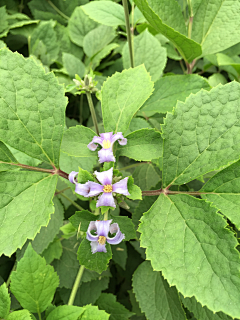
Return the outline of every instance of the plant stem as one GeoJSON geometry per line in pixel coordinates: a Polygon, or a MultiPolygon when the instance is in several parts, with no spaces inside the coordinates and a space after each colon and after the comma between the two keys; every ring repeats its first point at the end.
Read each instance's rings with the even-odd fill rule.
{"type": "Polygon", "coordinates": [[[10,284],[10,278],[12,274],[16,269],[17,265],[17,261],[15,261],[14,265],[10,273],[6,283],[6,287],[8,288],[10,284]]]}
{"type": "Polygon", "coordinates": [[[122,0],[123,6],[124,7],[125,19],[127,35],[128,44],[129,48],[130,62],[131,67],[134,68],[134,60],[133,56],[132,41],[130,25],[129,20],[129,16],[128,5],[127,0],[122,0]]]}
{"type": "Polygon", "coordinates": [[[107,210],[104,214],[104,219],[105,221],[108,220],[108,212],[107,210]]]}
{"type": "Polygon", "coordinates": [[[92,99],[91,94],[90,92],[86,92],[87,97],[89,106],[93,121],[94,125],[97,135],[100,135],[98,127],[97,119],[93,103],[92,99]]]}
{"type": "Polygon", "coordinates": [[[126,170],[142,165],[147,163],[151,163],[149,162],[139,162],[141,163],[136,163],[131,165],[120,168],[117,169],[120,171],[126,170]]]}
{"type": "Polygon", "coordinates": [[[81,265],[79,269],[78,273],[73,286],[70,297],[68,303],[68,305],[73,305],[76,295],[81,279],[84,271],[84,265],[81,265]]]}
{"type": "Polygon", "coordinates": [[[82,113],[83,109],[83,94],[80,95],[80,100],[79,115],[79,121],[81,125],[83,121],[82,120],[82,115],[83,111],[82,113]]]}
{"type": "Polygon", "coordinates": [[[192,28],[193,20],[193,16],[191,16],[189,17],[188,32],[188,38],[191,39],[192,28]]]}
{"type": "Polygon", "coordinates": [[[30,57],[31,54],[31,36],[28,36],[27,40],[28,42],[28,53],[30,57]]]}
{"type": "Polygon", "coordinates": [[[69,17],[67,16],[62,12],[49,0],[47,0],[47,1],[52,8],[60,15],[67,20],[69,20],[69,17]]]}
{"type": "Polygon", "coordinates": [[[67,187],[57,192],[55,192],[55,196],[62,193],[67,190],[71,188],[69,187],[67,187]]]}
{"type": "MultiPolygon", "coordinates": [[[[60,193],[60,195],[66,199],[71,203],[78,209],[81,211],[82,210],[84,210],[82,207],[72,200],[67,196],[63,193],[60,193]]],[[[59,190],[57,188],[56,190],[56,194],[59,194],[59,190]]]]}
{"type": "Polygon", "coordinates": [[[39,320],[43,319],[41,317],[41,313],[38,309],[38,314],[39,320]]]}
{"type": "Polygon", "coordinates": [[[166,195],[171,194],[182,194],[195,195],[200,196],[202,194],[216,194],[213,192],[207,192],[193,191],[188,192],[182,191],[172,191],[167,189],[169,188],[165,188],[165,189],[152,190],[146,191],[142,191],[142,196],[154,196],[162,194],[162,193],[166,195]]]}

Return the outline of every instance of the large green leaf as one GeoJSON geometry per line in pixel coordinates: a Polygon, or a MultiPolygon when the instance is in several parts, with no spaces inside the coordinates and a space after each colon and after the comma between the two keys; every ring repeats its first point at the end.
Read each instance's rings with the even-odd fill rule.
{"type": "Polygon", "coordinates": [[[19,163],[18,162],[7,147],[6,146],[5,144],[0,141],[0,171],[16,170],[19,167],[12,165],[11,164],[11,163],[15,164],[19,163]]]}
{"type": "Polygon", "coordinates": [[[186,183],[208,172],[222,168],[232,161],[237,161],[240,157],[240,114],[239,110],[240,94],[240,85],[236,82],[232,82],[224,86],[220,85],[214,88],[209,92],[202,90],[195,95],[191,95],[186,99],[185,103],[178,102],[173,114],[168,113],[163,128],[164,147],[163,158],[163,186],[167,186],[170,184],[181,184],[186,183]]]}
{"type": "Polygon", "coordinates": [[[111,26],[125,25],[125,23],[124,10],[122,6],[114,2],[108,1],[93,1],[95,2],[90,2],[82,7],[83,11],[92,19],[95,21],[104,25],[111,26]]]}
{"type": "Polygon", "coordinates": [[[8,320],[32,320],[33,318],[31,316],[30,312],[27,310],[18,310],[20,311],[15,311],[10,314],[9,315],[7,319],[8,320]]]}
{"type": "Polygon", "coordinates": [[[91,58],[92,57],[100,51],[107,45],[116,37],[116,33],[114,28],[108,26],[102,25],[92,30],[84,37],[83,44],[83,49],[86,55],[91,58]]]}
{"type": "Polygon", "coordinates": [[[83,40],[85,35],[90,31],[98,26],[99,24],[91,19],[86,15],[82,9],[82,6],[78,6],[80,7],[76,7],[69,20],[68,25],[68,29],[70,38],[72,42],[80,46],[83,46],[83,40]]]}
{"type": "Polygon", "coordinates": [[[7,287],[6,288],[6,283],[3,283],[0,287],[0,318],[2,319],[7,318],[8,315],[10,310],[10,306],[11,302],[7,287]]]}
{"type": "Polygon", "coordinates": [[[127,140],[127,144],[124,146],[117,145],[117,151],[119,155],[128,157],[134,159],[138,161],[151,161],[152,159],[156,159],[162,156],[162,141],[161,134],[153,129],[142,129],[135,131],[126,136],[127,140]]]}
{"type": "Polygon", "coordinates": [[[238,161],[225,169],[221,171],[211,178],[203,187],[199,192],[206,192],[210,194],[202,194],[202,198],[206,199],[214,204],[229,220],[236,225],[239,230],[240,226],[240,218],[239,214],[240,198],[240,162],[238,161]]]}
{"type": "Polygon", "coordinates": [[[186,318],[185,314],[182,307],[177,291],[175,287],[170,287],[166,280],[165,281],[160,272],[153,271],[153,269],[149,261],[145,261],[138,267],[134,273],[133,278],[133,290],[140,305],[142,311],[145,313],[148,320],[172,320],[176,319],[181,320],[185,320],[186,318]]]}
{"type": "Polygon", "coordinates": [[[240,9],[240,1],[238,0],[233,1],[229,0],[203,0],[200,5],[193,19],[193,23],[192,34],[193,39],[202,45],[202,55],[205,55],[219,52],[238,43],[240,35],[239,23],[238,14],[236,14],[240,9]]]}
{"type": "Polygon", "coordinates": [[[121,73],[116,73],[105,82],[102,87],[102,105],[103,121],[106,132],[112,131],[115,132],[124,132],[127,130],[133,116],[151,94],[153,90],[153,84],[148,73],[143,65],[132,69],[125,70],[121,73]]]}
{"type": "MultiPolygon", "coordinates": [[[[160,42],[147,30],[147,29],[139,35],[134,38],[134,66],[138,66],[144,64],[147,70],[150,74],[153,81],[158,80],[162,74],[167,62],[167,53],[165,48],[161,46],[160,42]]],[[[123,57],[123,65],[125,69],[130,68],[130,59],[128,43],[124,45],[122,53],[123,57]]]]}
{"type": "Polygon", "coordinates": [[[85,309],[86,308],[83,308],[75,306],[63,305],[65,306],[59,306],[56,308],[48,315],[46,320],[78,320],[80,315],[81,316],[84,313],[85,309]]]}
{"type": "Polygon", "coordinates": [[[6,7],[4,6],[2,7],[0,7],[0,33],[4,31],[6,28],[7,30],[8,25],[8,21],[7,20],[8,16],[6,11],[6,7]]]}
{"type": "Polygon", "coordinates": [[[177,101],[184,101],[192,93],[196,93],[202,89],[209,90],[211,88],[208,83],[206,79],[200,76],[193,74],[195,75],[177,75],[164,77],[159,79],[154,85],[155,89],[151,97],[146,101],[142,107],[139,112],[144,115],[148,117],[152,116],[156,113],[162,113],[171,112],[176,105],[177,101]]]}
{"type": "Polygon", "coordinates": [[[178,6],[177,1],[171,0],[164,0],[160,2],[157,0],[135,0],[135,2],[147,20],[155,30],[167,37],[174,45],[178,50],[184,59],[190,62],[195,58],[201,55],[201,46],[197,43],[186,36],[186,31],[183,20],[180,7],[178,6]]]}
{"type": "Polygon", "coordinates": [[[139,186],[141,189],[142,190],[149,190],[153,187],[154,187],[159,183],[161,179],[160,175],[160,171],[156,169],[156,167],[151,163],[145,163],[141,165],[135,168],[135,169],[132,176],[133,176],[135,184],[139,186]]]}
{"type": "Polygon", "coordinates": [[[35,158],[58,166],[60,147],[64,126],[64,114],[67,100],[64,96],[64,88],[60,86],[52,73],[45,74],[44,70],[41,66],[36,64],[33,59],[24,59],[20,54],[12,52],[3,48],[0,52],[0,139],[4,142],[18,150],[22,151],[35,158]]]}
{"type": "Polygon", "coordinates": [[[223,217],[216,213],[216,208],[211,207],[211,204],[187,195],[182,195],[166,196],[161,194],[150,210],[143,215],[139,229],[141,233],[141,246],[146,248],[147,259],[151,261],[153,269],[157,271],[162,271],[163,276],[167,279],[170,285],[176,285],[177,289],[186,297],[190,297],[194,295],[199,302],[215,312],[221,311],[233,317],[240,317],[240,304],[239,306],[240,292],[239,288],[240,284],[239,270],[240,266],[239,253],[235,248],[237,244],[236,239],[232,233],[225,228],[226,222],[223,217]]]}
{"type": "Polygon", "coordinates": [[[27,171],[23,172],[10,172],[4,172],[0,173],[0,228],[5,231],[0,233],[0,255],[3,253],[9,256],[15,252],[17,248],[21,248],[27,239],[33,239],[41,227],[47,225],[51,215],[54,211],[52,200],[55,191],[57,180],[57,175],[48,175],[43,173],[31,172],[27,171]]]}
{"type": "Polygon", "coordinates": [[[54,294],[59,282],[58,277],[54,270],[52,266],[46,265],[45,259],[41,257],[35,252],[30,243],[23,257],[18,263],[16,271],[12,273],[11,278],[11,290],[17,299],[23,307],[34,313],[40,313],[44,311],[52,301],[54,294]]]}

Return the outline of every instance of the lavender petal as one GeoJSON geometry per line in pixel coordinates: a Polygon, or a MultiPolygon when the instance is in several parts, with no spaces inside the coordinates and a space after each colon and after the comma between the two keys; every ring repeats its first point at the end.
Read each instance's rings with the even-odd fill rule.
{"type": "Polygon", "coordinates": [[[71,183],[75,183],[76,185],[77,181],[76,175],[78,175],[78,172],[73,171],[69,174],[68,178],[71,183]]]}
{"type": "Polygon", "coordinates": [[[89,192],[87,196],[90,197],[96,196],[100,194],[102,191],[103,193],[103,185],[101,185],[95,182],[89,181],[86,183],[89,189],[89,192]]]}
{"type": "Polygon", "coordinates": [[[110,227],[109,231],[110,231],[111,234],[116,233],[116,234],[113,238],[107,237],[107,242],[110,244],[115,244],[113,245],[119,244],[124,238],[125,240],[125,235],[121,232],[118,224],[117,223],[113,223],[110,227]]]}
{"type": "Polygon", "coordinates": [[[91,242],[91,250],[92,254],[96,253],[97,252],[105,252],[105,253],[107,252],[105,244],[103,245],[99,244],[96,240],[96,242],[91,242]]]}
{"type": "Polygon", "coordinates": [[[113,207],[116,208],[116,207],[113,196],[112,197],[112,193],[103,193],[99,198],[97,202],[96,207],[107,206],[113,207]]]}
{"type": "Polygon", "coordinates": [[[128,191],[127,187],[128,177],[125,178],[116,183],[112,185],[112,191],[116,193],[126,195],[126,196],[131,194],[128,191]]]}
{"type": "Polygon", "coordinates": [[[96,221],[95,223],[97,230],[97,235],[99,236],[103,236],[107,238],[108,236],[109,231],[110,229],[110,225],[112,221],[113,220],[103,220],[99,221],[96,221]]]}
{"type": "Polygon", "coordinates": [[[126,145],[127,143],[127,139],[123,137],[122,132],[117,132],[119,133],[114,134],[112,140],[113,144],[117,139],[119,141],[117,142],[121,145],[126,145]]]}
{"type": "Polygon", "coordinates": [[[107,149],[103,149],[102,147],[102,149],[98,151],[99,163],[109,162],[113,161],[114,163],[116,160],[113,154],[113,150],[112,152],[111,148],[107,149]]]}
{"type": "Polygon", "coordinates": [[[75,192],[79,194],[80,195],[85,196],[83,197],[88,197],[88,195],[89,191],[90,191],[88,186],[86,182],[85,184],[76,183],[75,192]]]}
{"type": "Polygon", "coordinates": [[[95,151],[97,149],[97,145],[96,143],[100,144],[102,147],[102,143],[103,139],[101,137],[95,136],[94,136],[92,140],[88,145],[88,147],[91,151],[95,151]]]}
{"type": "Polygon", "coordinates": [[[97,241],[98,239],[98,235],[95,235],[95,236],[91,234],[92,229],[93,230],[97,230],[96,223],[95,221],[91,221],[89,225],[87,230],[86,239],[90,241],[97,241]]]}
{"type": "Polygon", "coordinates": [[[109,140],[112,144],[112,140],[113,132],[108,132],[106,133],[100,133],[100,135],[102,139],[103,140],[107,140],[105,141],[109,140]]]}
{"type": "Polygon", "coordinates": [[[110,185],[112,184],[113,172],[113,168],[110,168],[110,169],[106,171],[100,172],[95,171],[94,173],[98,181],[103,185],[110,185]]]}

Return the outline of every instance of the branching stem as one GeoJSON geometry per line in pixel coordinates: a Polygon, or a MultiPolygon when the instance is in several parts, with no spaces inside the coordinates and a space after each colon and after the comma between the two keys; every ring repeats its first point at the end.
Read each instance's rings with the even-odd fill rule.
{"type": "Polygon", "coordinates": [[[127,0],[122,0],[123,6],[124,7],[125,19],[127,35],[128,44],[129,48],[130,62],[131,67],[134,68],[134,60],[133,56],[132,41],[131,30],[130,26],[129,17],[128,5],[127,0]]]}
{"type": "Polygon", "coordinates": [[[68,303],[68,305],[73,305],[76,295],[81,279],[84,271],[84,265],[81,265],[80,267],[76,278],[72,289],[68,303]]]}

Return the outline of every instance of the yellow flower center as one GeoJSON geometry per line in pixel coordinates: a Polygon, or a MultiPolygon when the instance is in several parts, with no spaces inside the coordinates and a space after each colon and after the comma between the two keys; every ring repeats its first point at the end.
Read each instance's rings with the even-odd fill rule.
{"type": "Polygon", "coordinates": [[[103,189],[103,192],[108,193],[112,192],[112,185],[105,185],[103,189]]]}
{"type": "Polygon", "coordinates": [[[107,149],[111,147],[111,142],[108,140],[103,140],[102,144],[104,149],[107,149]]]}
{"type": "Polygon", "coordinates": [[[98,241],[100,245],[104,245],[106,242],[106,237],[102,236],[99,236],[99,237],[98,241]]]}

